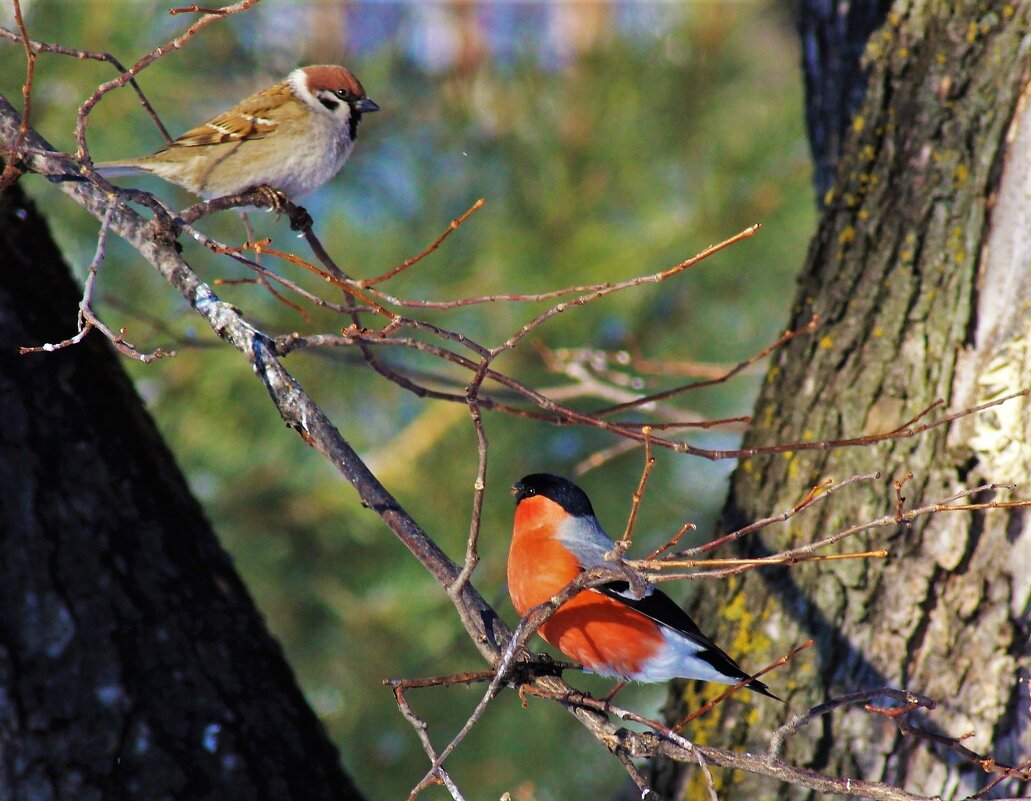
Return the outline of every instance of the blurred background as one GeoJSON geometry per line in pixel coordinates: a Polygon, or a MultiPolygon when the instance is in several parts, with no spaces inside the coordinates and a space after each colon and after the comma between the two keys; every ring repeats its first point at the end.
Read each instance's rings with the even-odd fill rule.
{"type": "MultiPolygon", "coordinates": [[[[353,69],[383,111],[365,118],[353,158],[331,184],[304,200],[328,249],[352,276],[375,276],[418,252],[481,196],[487,203],[439,252],[385,287],[402,298],[440,299],[503,292],[538,292],[573,284],[624,279],[666,268],[757,221],[763,232],[660,286],[645,286],[557,316],[496,367],[581,409],[597,408],[608,401],[578,394],[568,379],[549,370],[541,350],[596,349],[586,361],[621,392],[656,391],[747,359],[780,333],[815,218],[794,30],[789,2],[430,3],[266,1],[217,25],[144,71],[139,82],[174,136],[306,63],[342,63],[353,69]]],[[[403,797],[426,770],[424,754],[381,679],[483,669],[442,591],[334,470],[284,427],[246,363],[203,326],[175,293],[123,244],[112,241],[98,283],[99,314],[141,349],[174,348],[178,356],[147,365],[124,361],[334,740],[348,770],[371,799],[403,797]]],[[[296,353],[286,361],[399,500],[455,560],[465,551],[476,462],[475,438],[464,405],[422,400],[373,374],[352,351],[296,353]]],[[[517,801],[608,796],[623,783],[623,770],[558,706],[505,693],[447,764],[470,797],[496,798],[508,790],[517,801]]],[[[572,473],[619,443],[599,432],[489,414],[490,477],[476,587],[515,624],[503,581],[512,509],[508,486],[529,471],[572,473]]],[[[126,66],[180,32],[193,17],[168,15],[168,0],[22,0],[32,37],[115,54],[126,66]]],[[[732,466],[661,452],[636,531],[638,556],[667,540],[686,521],[709,539],[732,466]]],[[[59,150],[74,151],[75,109],[115,71],[110,65],[43,54],[38,61],[32,122],[59,150]]],[[[152,152],[163,140],[129,89],[107,95],[90,117],[88,140],[96,161],[152,152]]],[[[621,533],[644,459],[638,448],[613,455],[579,477],[609,532],[621,533]]],[[[218,289],[267,332],[335,333],[348,321],[310,308],[308,320],[257,286],[229,284],[218,289]]],[[[98,224],[46,181],[22,181],[46,212],[69,260],[81,276],[92,257],[98,224]]],[[[762,365],[729,384],[676,398],[647,419],[697,419],[749,414],[762,365]]],[[[419,315],[494,346],[546,306],[508,304],[419,315]]],[[[416,691],[411,697],[441,745],[457,730],[483,690],[463,688],[416,691]]],[[[434,386],[460,390],[468,377],[410,353],[383,353],[386,361],[434,386]]],[[[21,47],[0,41],[0,91],[17,104],[25,69],[21,47]]],[[[248,278],[246,270],[187,242],[187,257],[207,280],[248,278]]],[[[283,221],[259,212],[251,221],[277,247],[308,255],[283,221]]],[[[620,701],[646,714],[658,714],[664,687],[634,687],[620,701]]],[[[244,241],[238,217],[228,212],[199,226],[227,243],[244,241]]],[[[742,432],[732,426],[687,436],[706,447],[734,447],[742,432]]],[[[195,199],[168,184],[140,179],[134,183],[181,207],[195,199]]],[[[320,285],[287,265],[266,263],[317,290],[320,285]]],[[[570,674],[575,685],[604,692],[609,683],[570,674]]],[[[705,587],[669,587],[677,599],[705,587]]],[[[11,7],[4,2],[0,22],[13,27],[11,7]]]]}

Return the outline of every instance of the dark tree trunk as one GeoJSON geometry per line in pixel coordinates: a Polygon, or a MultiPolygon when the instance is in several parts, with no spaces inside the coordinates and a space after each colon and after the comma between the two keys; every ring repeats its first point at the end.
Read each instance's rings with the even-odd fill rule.
{"type": "MultiPolygon", "coordinates": [[[[1031,117],[1027,103],[1031,1],[900,2],[869,43],[870,75],[866,97],[848,133],[836,180],[800,280],[791,328],[820,315],[817,334],[797,339],[773,358],[745,447],[891,431],[941,398],[955,410],[1031,387],[1031,117]]],[[[759,573],[704,588],[693,614],[723,626],[714,633],[750,666],[760,667],[811,636],[817,645],[767,681],[797,711],[846,691],[890,684],[929,695],[940,703],[921,725],[956,736],[974,732],[963,745],[1014,765],[1031,756],[1027,676],[1031,667],[1031,537],[1026,510],[944,514],[846,541],[843,552],[887,546],[888,560],[824,562],[759,573]]],[[[784,525],[748,541],[751,554],[778,551],[894,511],[893,480],[913,471],[903,493],[909,509],[986,481],[1017,482],[1020,497],[1031,497],[1028,401],[1021,397],[987,413],[877,447],[797,452],[742,460],[734,474],[723,529],[789,509],[817,482],[880,469],[883,479],[846,490],[784,525]]],[[[996,777],[940,746],[897,734],[891,722],[855,708],[822,718],[790,742],[788,754],[797,764],[837,774],[900,784],[912,792],[962,798],[996,777]]],[[[751,716],[741,704],[728,704],[684,733],[700,742],[760,749],[788,712],[759,699],[751,716]]],[[[753,777],[720,775],[721,800],[809,794],[753,777]]],[[[657,765],[663,792],[672,797],[705,797],[698,770],[657,765]]],[[[992,794],[1027,793],[1010,779],[992,794]]],[[[698,697],[689,691],[678,699],[694,706],[698,697]]]]}
{"type": "Polygon", "coordinates": [[[814,165],[814,179],[818,203],[822,205],[825,194],[832,186],[838,161],[851,119],[863,98],[868,76],[860,57],[872,32],[881,26],[891,5],[890,0],[797,0],[797,22],[801,46],[803,78],[805,83],[806,123],[814,165]]]}
{"type": "Polygon", "coordinates": [[[0,197],[0,799],[344,799],[361,797],[341,768],[336,751],[306,703],[279,648],[271,637],[112,351],[98,335],[60,352],[19,356],[16,347],[59,341],[72,334],[79,292],[36,211],[16,187],[0,197]]]}

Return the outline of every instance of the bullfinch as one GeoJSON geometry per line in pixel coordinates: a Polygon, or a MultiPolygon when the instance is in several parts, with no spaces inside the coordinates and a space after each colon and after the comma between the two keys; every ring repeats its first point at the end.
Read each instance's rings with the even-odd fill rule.
{"type": "MultiPolygon", "coordinates": [[[[593,673],[642,682],[661,682],[680,677],[735,685],[749,676],[737,663],[701,632],[693,620],[669,597],[649,583],[642,598],[634,599],[627,582],[615,581],[582,591],[562,605],[538,630],[546,641],[593,673]]],[[[584,570],[608,564],[603,556],[614,549],[614,543],[601,527],[586,493],[571,481],[555,475],[538,473],[526,476],[511,488],[517,502],[507,569],[508,588],[514,607],[521,616],[556,594],[584,570]]],[[[761,681],[751,680],[746,686],[757,693],[777,699],[761,681]]]]}

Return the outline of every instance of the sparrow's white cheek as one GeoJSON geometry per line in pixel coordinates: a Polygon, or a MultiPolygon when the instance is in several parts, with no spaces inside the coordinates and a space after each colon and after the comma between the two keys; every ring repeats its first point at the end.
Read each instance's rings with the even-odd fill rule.
{"type": "Polygon", "coordinates": [[[298,68],[290,73],[287,80],[294,94],[310,106],[314,106],[318,105],[318,101],[308,89],[307,80],[307,76],[303,68],[298,68]]]}

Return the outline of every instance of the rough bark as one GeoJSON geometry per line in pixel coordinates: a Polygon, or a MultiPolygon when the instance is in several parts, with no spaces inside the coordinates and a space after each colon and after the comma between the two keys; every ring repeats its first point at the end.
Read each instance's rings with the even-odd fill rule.
{"type": "Polygon", "coordinates": [[[69,335],[79,293],[35,209],[15,187],[0,197],[0,531],[0,799],[93,799],[110,798],[273,799],[360,798],[257,611],[106,341],[91,335],[82,345],[55,353],[18,356],[16,346],[60,341],[69,335]]]}
{"type": "Polygon", "coordinates": [[[825,193],[831,188],[837,164],[852,116],[862,100],[867,81],[867,71],[860,62],[869,35],[882,24],[891,5],[890,0],[797,0],[797,25],[800,39],[806,103],[805,118],[813,161],[817,202],[822,205],[825,193]]]}
{"type": "MultiPolygon", "coordinates": [[[[1031,2],[925,2],[898,3],[866,50],[872,68],[865,100],[850,129],[836,181],[804,268],[789,328],[820,315],[817,335],[798,339],[775,356],[759,399],[745,447],[890,431],[942,397],[953,410],[1031,386],[1029,339],[1031,284],[1028,79],[1031,2]]],[[[927,729],[957,735],[974,732],[964,745],[1013,764],[1031,757],[1028,687],[1017,682],[1031,667],[1028,618],[1031,599],[1031,538],[1026,511],[951,514],[848,541],[842,550],[886,546],[891,556],[883,561],[818,563],[758,574],[704,589],[693,613],[723,626],[721,639],[750,666],[761,666],[810,636],[817,646],[768,680],[798,710],[845,691],[884,684],[906,687],[938,699],[939,708],[923,720],[927,729]]],[[[920,505],[985,481],[1016,481],[1022,497],[1031,497],[1028,401],[1022,397],[992,411],[925,434],[875,447],[788,453],[742,460],[735,471],[722,525],[724,530],[789,508],[817,481],[881,469],[883,480],[853,489],[749,543],[750,553],[776,551],[890,512],[895,502],[890,482],[911,470],[916,477],[904,487],[907,506],[920,505]]],[[[790,744],[794,762],[830,773],[898,783],[914,793],[964,797],[994,778],[938,746],[896,734],[893,724],[857,709],[824,719],[790,744]]],[[[787,712],[759,701],[753,713],[729,704],[685,733],[701,743],[758,747],[787,712]]],[[[726,772],[720,778],[721,798],[804,797],[809,792],[726,772]]],[[[703,797],[700,772],[656,765],[662,792],[672,797],[703,797]]],[[[1027,793],[1012,781],[993,793],[1027,793]]],[[[678,698],[692,705],[697,698],[690,690],[678,698]]]]}

